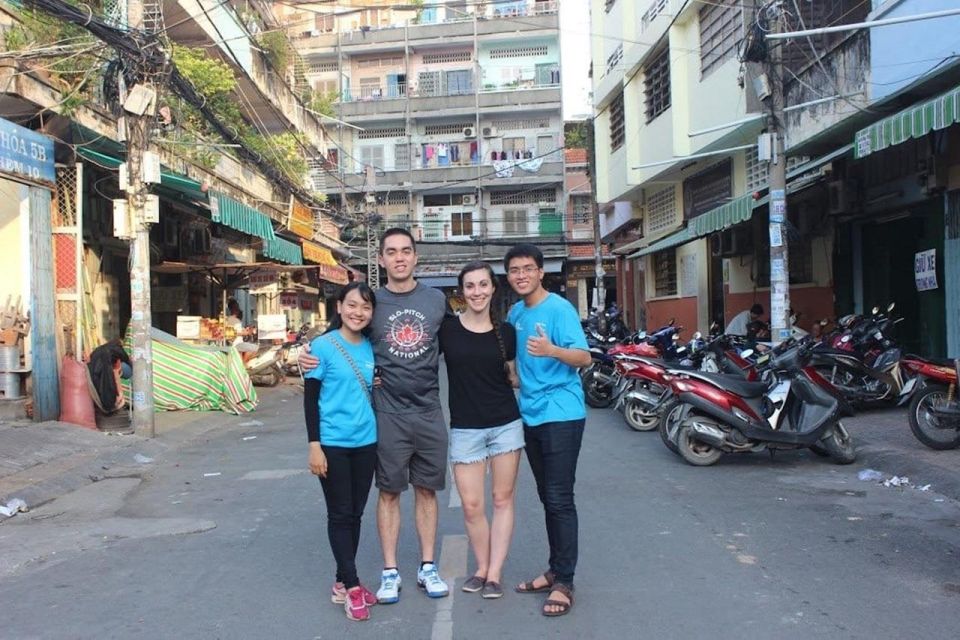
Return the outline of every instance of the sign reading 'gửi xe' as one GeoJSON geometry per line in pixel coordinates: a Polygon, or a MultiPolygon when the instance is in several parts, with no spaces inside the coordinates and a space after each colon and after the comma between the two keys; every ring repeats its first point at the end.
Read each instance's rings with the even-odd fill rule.
{"type": "Polygon", "coordinates": [[[0,118],[0,173],[31,182],[53,185],[55,181],[54,148],[52,139],[4,119],[0,118]]]}

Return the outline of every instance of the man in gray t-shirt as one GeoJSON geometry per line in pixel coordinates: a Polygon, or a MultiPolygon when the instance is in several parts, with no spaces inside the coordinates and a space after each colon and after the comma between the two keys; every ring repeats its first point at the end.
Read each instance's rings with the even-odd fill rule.
{"type": "MultiPolygon", "coordinates": [[[[438,332],[447,308],[445,297],[441,291],[418,284],[413,275],[417,260],[414,238],[407,230],[392,227],[381,236],[379,260],[387,275],[387,286],[376,292],[376,304],[370,333],[380,380],[373,393],[378,429],[378,456],[376,482],[379,491],[377,518],[384,563],[377,599],[382,605],[398,602],[401,582],[397,559],[400,524],[400,494],[411,484],[414,488],[417,531],[421,549],[421,563],[416,582],[431,598],[448,596],[448,587],[440,577],[434,560],[438,514],[436,492],[444,489],[447,463],[448,433],[440,402],[438,372],[439,350],[438,332]]],[[[315,367],[317,360],[304,354],[299,362],[306,370],[315,367]]]]}

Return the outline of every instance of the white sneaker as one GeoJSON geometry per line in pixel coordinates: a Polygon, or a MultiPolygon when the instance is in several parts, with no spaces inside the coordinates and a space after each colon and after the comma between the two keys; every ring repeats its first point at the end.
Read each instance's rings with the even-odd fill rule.
{"type": "Polygon", "coordinates": [[[417,578],[418,586],[425,591],[426,595],[432,598],[438,598],[447,596],[449,592],[448,586],[440,577],[436,566],[432,563],[427,563],[418,570],[417,578]]]}
{"type": "Polygon", "coordinates": [[[391,569],[382,571],[380,587],[376,594],[377,601],[381,604],[391,604],[399,601],[399,593],[401,589],[401,579],[397,570],[391,569]]]}

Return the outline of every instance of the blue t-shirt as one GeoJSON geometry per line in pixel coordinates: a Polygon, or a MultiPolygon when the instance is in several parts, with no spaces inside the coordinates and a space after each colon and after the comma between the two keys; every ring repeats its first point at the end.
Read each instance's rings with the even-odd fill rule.
{"type": "Polygon", "coordinates": [[[360,370],[368,389],[372,386],[374,370],[374,356],[371,344],[365,337],[358,346],[346,341],[337,330],[315,338],[310,345],[310,352],[318,357],[319,363],[316,368],[304,374],[304,378],[314,378],[321,381],[320,396],[320,441],[323,445],[343,447],[359,447],[375,443],[377,439],[376,420],[367,394],[361,387],[354,369],[333,343],[335,339],[346,351],[360,370]]]}
{"type": "Polygon", "coordinates": [[[535,426],[550,422],[578,420],[587,417],[582,386],[576,369],[552,357],[540,357],[528,355],[526,347],[527,339],[538,335],[536,325],[540,325],[553,344],[560,347],[588,350],[586,339],[576,311],[567,300],[551,292],[546,298],[533,307],[527,307],[523,300],[516,303],[508,313],[508,321],[516,328],[517,344],[516,359],[520,383],[520,410],[524,423],[528,426],[535,426]]]}

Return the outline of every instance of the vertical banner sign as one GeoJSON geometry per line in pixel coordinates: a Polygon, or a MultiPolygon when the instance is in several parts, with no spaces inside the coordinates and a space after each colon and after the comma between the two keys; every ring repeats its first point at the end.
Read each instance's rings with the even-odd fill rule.
{"type": "Polygon", "coordinates": [[[934,290],[938,288],[936,269],[936,249],[929,250],[915,253],[914,265],[915,279],[916,287],[918,291],[927,291],[934,290]]]}
{"type": "Polygon", "coordinates": [[[291,202],[288,223],[289,230],[298,236],[309,240],[313,238],[314,232],[314,215],[312,210],[302,202],[291,196],[291,202]]]}
{"type": "Polygon", "coordinates": [[[32,182],[51,186],[55,184],[54,147],[52,139],[6,120],[0,117],[0,172],[32,182]]]}

